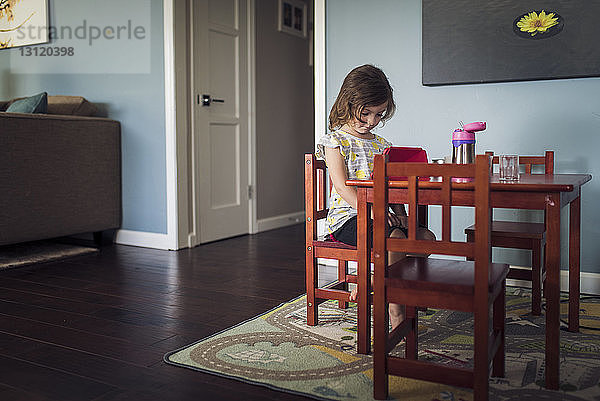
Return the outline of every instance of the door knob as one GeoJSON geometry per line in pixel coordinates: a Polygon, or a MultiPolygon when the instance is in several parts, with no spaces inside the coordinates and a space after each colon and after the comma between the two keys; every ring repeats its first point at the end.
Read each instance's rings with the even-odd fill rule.
{"type": "Polygon", "coordinates": [[[224,103],[224,99],[217,99],[213,98],[209,95],[205,94],[203,94],[201,98],[199,94],[197,97],[197,101],[199,105],[200,103],[203,107],[207,107],[210,106],[212,102],[220,103],[224,103]]]}

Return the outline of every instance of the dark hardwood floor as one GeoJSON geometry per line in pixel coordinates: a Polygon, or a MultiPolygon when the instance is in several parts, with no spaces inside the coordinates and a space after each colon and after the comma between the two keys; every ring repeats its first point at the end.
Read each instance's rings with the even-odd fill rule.
{"type": "Polygon", "coordinates": [[[165,364],[162,360],[164,354],[259,314],[304,292],[304,225],[295,226],[216,242],[176,252],[117,245],[104,246],[98,253],[56,262],[0,271],[0,400],[62,400],[129,400],[307,400],[305,398],[165,364]]]}

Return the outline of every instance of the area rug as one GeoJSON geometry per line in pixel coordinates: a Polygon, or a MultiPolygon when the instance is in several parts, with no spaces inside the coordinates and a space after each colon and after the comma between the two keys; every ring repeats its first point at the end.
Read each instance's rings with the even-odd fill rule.
{"type": "MultiPolygon", "coordinates": [[[[319,325],[313,328],[306,325],[305,295],[281,305],[261,315],[190,345],[166,354],[164,359],[167,363],[317,399],[330,400],[372,400],[372,357],[356,354],[356,305],[344,310],[338,308],[336,301],[328,301],[319,308],[319,325]]],[[[544,317],[532,316],[530,312],[530,290],[509,287],[506,300],[506,378],[490,378],[490,400],[600,400],[600,300],[594,297],[582,297],[580,323],[582,328],[580,334],[561,330],[560,391],[544,390],[544,317]]],[[[431,359],[446,364],[469,366],[472,358],[472,314],[438,310],[429,310],[420,314],[419,359],[431,359]]],[[[390,376],[390,399],[422,401],[455,400],[472,400],[472,390],[390,376]]],[[[561,304],[562,320],[566,319],[567,309],[566,297],[561,304]]],[[[394,352],[403,352],[401,344],[394,352]]]]}
{"type": "Polygon", "coordinates": [[[98,252],[97,248],[83,246],[56,242],[52,241],[35,241],[31,242],[0,246],[0,270],[10,268],[20,267],[32,264],[54,261],[95,252],[98,252]]]}

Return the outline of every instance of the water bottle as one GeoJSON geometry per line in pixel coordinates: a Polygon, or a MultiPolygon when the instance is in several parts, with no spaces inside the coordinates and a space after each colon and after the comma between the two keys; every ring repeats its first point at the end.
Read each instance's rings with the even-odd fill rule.
{"type": "Polygon", "coordinates": [[[486,126],[486,122],[475,122],[469,124],[463,125],[461,129],[454,130],[452,137],[452,163],[463,164],[474,163],[475,159],[475,132],[485,130],[486,126]]]}
{"type": "Polygon", "coordinates": [[[473,132],[467,132],[463,130],[457,129],[453,132],[452,139],[452,163],[462,164],[473,163],[475,158],[475,136],[473,132]]]}

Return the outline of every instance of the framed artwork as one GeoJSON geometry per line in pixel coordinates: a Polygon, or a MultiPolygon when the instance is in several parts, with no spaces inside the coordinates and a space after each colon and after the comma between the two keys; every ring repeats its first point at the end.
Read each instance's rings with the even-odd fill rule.
{"type": "Polygon", "coordinates": [[[550,0],[452,0],[422,0],[422,85],[439,85],[572,78],[600,76],[600,47],[596,42],[600,36],[600,25],[595,21],[600,12],[600,1],[550,0]]]}
{"type": "Polygon", "coordinates": [[[282,32],[288,33],[305,39],[307,35],[307,4],[299,0],[279,0],[278,9],[278,30],[282,32]]]}
{"type": "Polygon", "coordinates": [[[39,44],[49,42],[48,9],[48,0],[0,0],[0,49],[39,44]]]}

